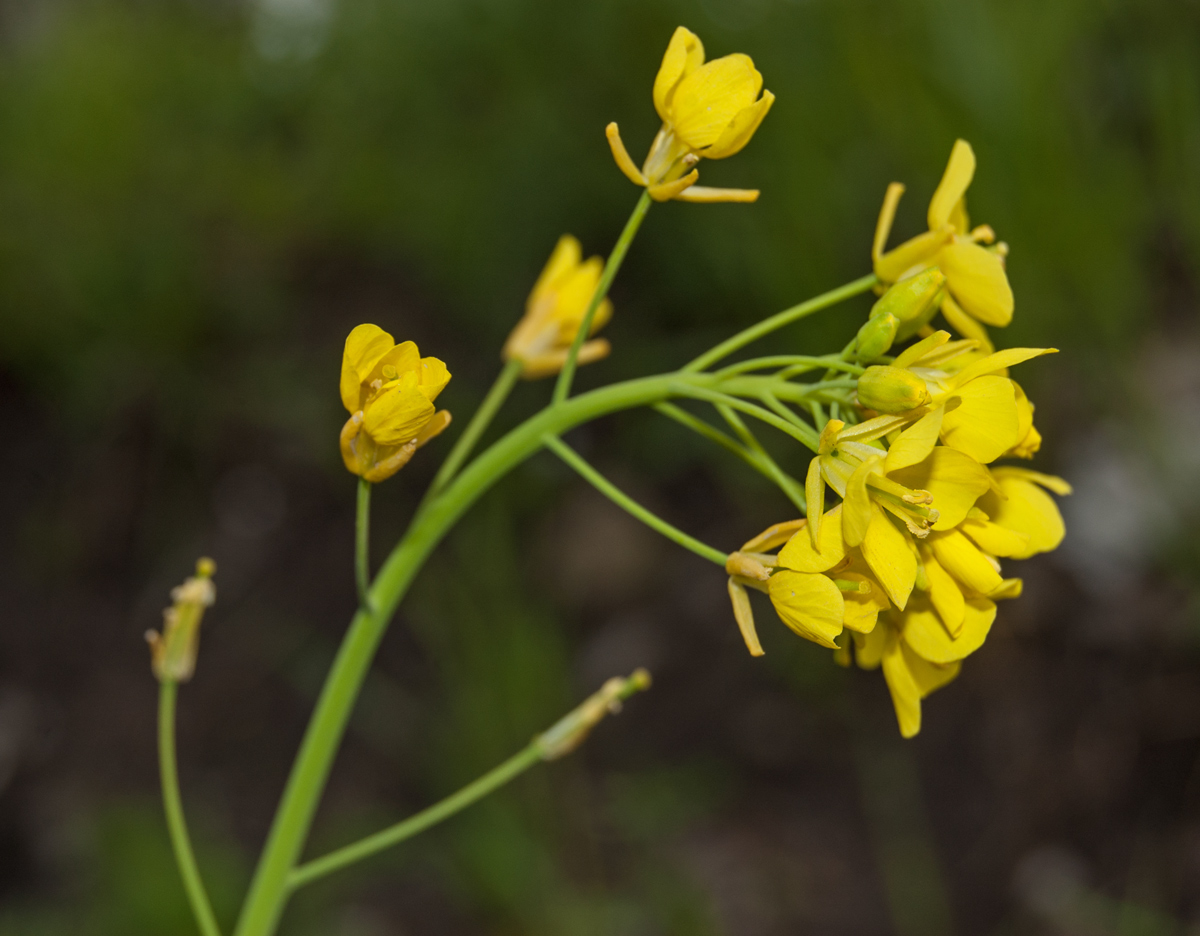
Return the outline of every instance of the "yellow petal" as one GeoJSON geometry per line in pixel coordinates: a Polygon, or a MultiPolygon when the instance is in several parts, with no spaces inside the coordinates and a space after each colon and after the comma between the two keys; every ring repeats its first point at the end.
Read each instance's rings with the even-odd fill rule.
{"type": "Polygon", "coordinates": [[[1071,485],[1063,478],[1016,466],[1002,466],[991,470],[994,477],[998,478],[1019,478],[1040,485],[1061,496],[1071,495],[1072,491],[1071,485]]]}
{"type": "Polygon", "coordinates": [[[983,645],[996,616],[996,605],[985,598],[967,600],[962,628],[957,637],[951,637],[934,611],[931,604],[915,601],[904,613],[902,629],[902,640],[918,655],[931,663],[946,664],[963,659],[983,645]]]}
{"type": "Polygon", "coordinates": [[[935,664],[923,659],[910,649],[905,643],[901,642],[905,662],[920,691],[922,698],[956,678],[961,669],[961,662],[957,661],[944,665],[935,664]]]}
{"type": "Polygon", "coordinates": [[[922,549],[923,564],[929,584],[929,599],[946,629],[952,636],[956,636],[961,632],[965,613],[965,598],[959,585],[940,564],[928,549],[922,549]]]}
{"type": "Polygon", "coordinates": [[[538,299],[553,289],[580,264],[582,253],[580,242],[573,236],[566,234],[559,239],[546,265],[535,283],[527,303],[527,310],[533,306],[538,299]]]}
{"type": "MultiPolygon", "coordinates": [[[[535,379],[559,373],[564,365],[569,349],[564,346],[547,352],[523,359],[522,378],[527,379],[535,379]]],[[[596,339],[583,342],[577,357],[577,364],[581,366],[604,358],[611,352],[611,344],[605,339],[596,339]]]]}
{"type": "Polygon", "coordinates": [[[917,561],[906,535],[895,526],[887,514],[876,505],[872,503],[873,517],[861,546],[862,555],[890,599],[899,608],[904,608],[913,587],[916,575],[917,561]]]}
{"type": "Polygon", "coordinates": [[[892,365],[898,367],[911,367],[928,355],[932,353],[950,341],[951,335],[943,330],[938,330],[915,343],[898,355],[892,365]]]}
{"type": "Polygon", "coordinates": [[[902,736],[909,739],[918,734],[921,726],[921,690],[908,667],[899,641],[884,652],[882,659],[883,672],[893,703],[902,736]]]}
{"type": "Polygon", "coordinates": [[[763,656],[764,652],[758,637],[748,594],[744,587],[730,578],[728,582],[728,590],[738,627],[749,652],[753,656],[763,656]]]}
{"type": "Polygon", "coordinates": [[[876,276],[885,283],[894,283],[911,270],[919,265],[928,265],[945,245],[952,239],[953,233],[948,228],[940,230],[929,231],[912,238],[875,259],[873,265],[876,276]]]}
{"type": "Polygon", "coordinates": [[[361,407],[360,392],[361,386],[381,359],[395,346],[392,336],[374,324],[362,324],[352,330],[345,343],[340,384],[340,392],[343,403],[350,412],[357,412],[361,407]]]}
{"type": "Polygon", "coordinates": [[[697,69],[704,61],[704,49],[700,38],[683,26],[679,26],[674,32],[665,53],[653,87],[653,98],[656,110],[663,121],[667,123],[670,119],[672,97],[679,83],[684,77],[697,69]]]}
{"type": "Polygon", "coordinates": [[[838,505],[821,517],[817,546],[815,549],[808,533],[804,530],[797,531],[779,553],[778,560],[782,567],[800,572],[815,573],[827,571],[842,561],[845,555],[845,547],[842,530],[842,506],[838,505]]]}
{"type": "Polygon", "coordinates": [[[989,464],[1019,442],[1019,416],[1012,380],[991,375],[973,379],[946,400],[946,411],[942,425],[942,440],[945,445],[963,452],[982,464],[989,464]],[[956,397],[960,402],[958,406],[952,405],[956,397]]]}
{"type": "Polygon", "coordinates": [[[885,472],[889,475],[893,472],[919,463],[925,460],[933,450],[940,434],[944,412],[944,408],[939,406],[927,414],[903,432],[889,448],[885,464],[885,472]]]}
{"type": "Polygon", "coordinates": [[[935,261],[947,276],[950,291],[966,313],[988,325],[1003,327],[1011,322],[1014,306],[1014,300],[1002,259],[994,253],[976,244],[955,241],[944,246],[938,253],[935,261]]]}
{"type": "Polygon", "coordinates": [[[606,134],[615,163],[625,176],[636,185],[644,186],[648,184],[646,179],[631,158],[620,136],[618,124],[611,121],[606,127],[606,134]]]}
{"type": "Polygon", "coordinates": [[[446,366],[441,360],[434,357],[425,357],[420,360],[419,369],[419,380],[418,387],[422,393],[430,402],[434,401],[451,379],[451,375],[446,366]]]}
{"type": "Polygon", "coordinates": [[[364,429],[378,445],[402,445],[414,439],[434,414],[436,408],[418,388],[407,389],[398,388],[384,392],[374,399],[364,412],[364,429]]]}
{"type": "Polygon", "coordinates": [[[951,382],[953,386],[960,387],[979,377],[986,375],[995,375],[1006,376],[1002,372],[1011,367],[1042,355],[1057,353],[1057,348],[1008,348],[988,355],[973,362],[954,375],[951,382]]]}
{"type": "Polygon", "coordinates": [[[880,473],[881,458],[876,457],[862,463],[855,469],[847,483],[845,497],[842,506],[842,532],[847,546],[857,546],[863,541],[872,520],[871,502],[867,487],[867,480],[870,475],[880,473]]]}
{"type": "Polygon", "coordinates": [[[863,583],[868,587],[868,591],[843,592],[844,610],[843,625],[849,630],[862,634],[870,633],[876,626],[879,612],[886,610],[890,607],[890,603],[882,588],[868,577],[858,573],[842,571],[837,574],[837,578],[863,583]]]}
{"type": "Polygon", "coordinates": [[[750,57],[743,54],[732,54],[706,63],[683,77],[676,88],[670,104],[671,115],[670,122],[680,140],[693,149],[702,150],[717,141],[739,112],[753,104],[762,88],[762,76],[755,68],[750,57]]]}
{"type": "Polygon", "coordinates": [[[578,265],[558,281],[555,288],[557,300],[554,311],[554,318],[560,325],[559,341],[569,344],[572,340],[592,299],[603,270],[603,261],[598,257],[594,257],[578,265]]]}
{"type": "Polygon", "coordinates": [[[938,446],[920,463],[889,474],[889,478],[911,489],[928,491],[933,497],[933,508],[938,511],[939,518],[932,528],[936,530],[948,530],[958,525],[978,499],[991,485],[987,471],[971,457],[952,448],[938,446]]]}
{"type": "Polygon", "coordinates": [[[806,476],[805,487],[805,493],[808,513],[810,517],[809,526],[810,542],[815,550],[818,545],[818,535],[820,527],[820,520],[824,512],[825,485],[821,472],[819,457],[814,457],[810,461],[806,476]]]}
{"type": "Polygon", "coordinates": [[[721,159],[734,155],[747,145],[770,109],[775,99],[773,93],[768,90],[763,92],[761,98],[750,106],[738,112],[714,143],[702,153],[706,159],[721,159]]]}
{"type": "Polygon", "coordinates": [[[883,255],[893,222],[898,204],[905,190],[903,183],[894,182],[889,184],[877,221],[872,247],[871,255],[873,263],[878,261],[883,255]]]}
{"type": "Polygon", "coordinates": [[[674,196],[674,200],[685,202],[706,204],[713,203],[753,203],[757,201],[761,193],[757,190],[706,187],[708,186],[691,185],[678,194],[674,196]]]}
{"type": "Polygon", "coordinates": [[[966,314],[954,300],[952,296],[947,293],[943,297],[940,310],[949,325],[964,338],[977,341],[979,348],[989,354],[995,348],[986,329],[982,324],[966,314]]]}
{"type": "Polygon", "coordinates": [[[832,649],[836,649],[834,638],[843,630],[844,604],[841,591],[833,581],[824,575],[795,572],[785,569],[774,573],[768,582],[770,599],[784,623],[800,636],[832,649]]]}
{"type": "Polygon", "coordinates": [[[1029,535],[1018,531],[1008,529],[990,521],[973,518],[967,518],[959,528],[981,549],[988,554],[1001,557],[1024,558],[1028,548],[1029,535]]]}
{"type": "Polygon", "coordinates": [[[1003,584],[1000,574],[984,554],[960,531],[954,530],[946,532],[930,534],[926,542],[941,566],[963,585],[976,593],[987,594],[1003,584]]]}
{"type": "Polygon", "coordinates": [[[1058,508],[1053,499],[1037,485],[1017,473],[1022,469],[994,469],[993,476],[1007,499],[1003,499],[993,491],[981,498],[980,505],[994,524],[1024,535],[1028,539],[1025,547],[1009,554],[1014,558],[1027,558],[1038,553],[1053,550],[1060,544],[1065,534],[1065,526],[1058,508]]]}
{"type": "MultiPolygon", "coordinates": [[[[970,144],[959,138],[954,145],[944,174],[931,200],[927,214],[928,225],[931,230],[936,230],[951,222],[951,215],[962,200],[972,180],[976,165],[976,159],[970,144]]],[[[957,232],[961,234],[967,233],[965,228],[957,232]]]]}
{"type": "Polygon", "coordinates": [[[898,642],[898,635],[885,616],[871,632],[865,634],[854,632],[852,634],[855,647],[855,662],[861,669],[872,670],[879,666],[885,653],[898,642]]]}

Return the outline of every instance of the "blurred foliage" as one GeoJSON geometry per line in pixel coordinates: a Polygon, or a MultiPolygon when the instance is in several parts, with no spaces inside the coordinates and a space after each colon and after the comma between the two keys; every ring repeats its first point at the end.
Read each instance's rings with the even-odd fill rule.
{"type": "MultiPolygon", "coordinates": [[[[980,159],[970,210],[1009,242],[1018,316],[1002,343],[1064,346],[1086,409],[1120,411],[1111,375],[1148,326],[1192,310],[1200,256],[1200,7],[1184,0],[858,0],[615,0],[577,5],[538,0],[256,0],[246,3],[26,2],[6,6],[0,26],[0,373],[40,421],[45,449],[11,456],[46,465],[57,485],[88,474],[131,420],[152,427],[153,489],[124,574],[138,583],[161,574],[163,560],[190,549],[216,478],[236,459],[276,460],[343,482],[334,439],[342,419],[334,382],[344,332],[372,320],[447,361],[456,376],[442,400],[461,413],[477,400],[498,366],[497,351],[557,236],[570,230],[590,253],[605,253],[638,194],[611,164],[602,127],[615,118],[637,159],[657,128],[649,88],[670,31],[681,22],[701,34],[711,55],[750,52],[779,101],[751,146],[731,161],[703,165],[703,182],[762,188],[758,206],[655,206],[614,291],[613,359],[582,371],[581,385],[674,366],[733,329],[865,272],[875,216],[888,181],[907,182],[895,236],[916,232],[955,136],[970,139],[980,159]]],[[[704,899],[663,855],[686,825],[724,802],[719,769],[669,761],[616,774],[606,790],[570,761],[528,778],[432,838],[428,857],[398,856],[305,897],[291,921],[319,932],[373,933],[375,924],[330,909],[395,867],[449,881],[465,915],[528,933],[714,933],[722,930],[704,899]],[[621,882],[598,864],[572,865],[605,835],[631,845],[621,882]]],[[[413,784],[427,800],[512,752],[575,700],[569,630],[527,593],[528,562],[518,561],[556,477],[536,467],[468,523],[414,602],[413,629],[439,670],[437,717],[420,732],[427,760],[413,784]]],[[[0,916],[0,933],[187,933],[173,871],[152,809],[101,813],[88,862],[103,871],[81,892],[0,916]]],[[[48,490],[17,518],[29,573],[48,581],[88,561],[87,522],[48,490]]],[[[702,457],[696,444],[633,421],[586,439],[657,479],[676,476],[702,457]]],[[[777,676],[808,703],[837,711],[842,676],[811,648],[790,644],[771,659],[777,676]]],[[[797,351],[840,346],[866,299],[788,331],[797,351]]],[[[763,484],[726,465],[714,469],[731,502],[770,523],[763,484]]],[[[227,847],[208,853],[225,909],[245,869],[227,847]]],[[[320,834],[338,842],[391,816],[340,815],[320,834]]],[[[401,507],[380,504],[380,531],[399,527],[401,507]]],[[[517,410],[541,400],[544,386],[519,391],[517,410]]]]}

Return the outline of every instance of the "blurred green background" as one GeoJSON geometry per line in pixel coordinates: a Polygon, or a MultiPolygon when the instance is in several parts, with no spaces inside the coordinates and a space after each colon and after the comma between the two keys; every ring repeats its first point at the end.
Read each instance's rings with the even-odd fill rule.
{"type": "MultiPolygon", "coordinates": [[[[580,373],[581,386],[674,367],[735,329],[866,271],[875,215],[888,181],[907,182],[895,236],[916,233],[955,137],[970,139],[980,159],[970,209],[1008,242],[1018,314],[999,343],[1055,345],[1064,353],[1023,370],[1047,445],[1034,464],[1074,482],[1063,549],[1022,565],[1027,596],[1006,605],[988,643],[926,707],[923,734],[902,744],[878,673],[845,672],[761,612],[766,659],[746,657],[715,570],[658,542],[543,454],[489,494],[435,556],[385,641],[322,807],[312,854],[417,810],[505,757],[611,675],[648,665],[657,682],[570,759],[541,768],[441,829],[301,895],[284,921],[287,934],[636,934],[1200,934],[1200,329],[1200,5],[1184,0],[854,0],[637,0],[568,4],[537,0],[248,0],[242,3],[9,0],[0,7],[0,935],[193,933],[160,819],[154,745],[155,691],[141,637],[200,553],[216,557],[220,600],[207,621],[198,675],[180,696],[181,775],[202,862],[223,920],[231,920],[322,677],[354,605],[351,565],[353,486],[336,453],[340,343],[353,325],[370,320],[447,361],[455,376],[441,400],[463,420],[497,372],[499,348],[558,235],[576,233],[588,253],[607,253],[638,193],[611,164],[602,128],[615,118],[637,159],[657,128],[649,88],[672,29],[686,23],[714,55],[749,52],[779,99],[751,146],[733,160],[703,165],[704,183],[762,188],[757,206],[655,206],[614,289],[613,357],[580,373]]],[[[730,548],[791,511],[778,492],[651,413],[627,413],[574,433],[571,441],[636,496],[707,541],[730,548]]],[[[439,441],[376,493],[375,555],[397,537],[447,443],[439,441]]],[[[865,297],[783,333],[777,346],[820,353],[841,346],[870,305],[865,297]]],[[[500,428],[547,399],[543,382],[518,388],[500,428]]]]}

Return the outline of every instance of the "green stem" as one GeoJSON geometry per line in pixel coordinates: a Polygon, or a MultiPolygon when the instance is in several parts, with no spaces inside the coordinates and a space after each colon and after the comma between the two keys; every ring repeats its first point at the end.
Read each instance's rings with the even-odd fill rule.
{"type": "MultiPolygon", "coordinates": [[[[787,367],[787,376],[794,376],[805,372],[822,368],[842,370],[850,374],[859,375],[865,370],[861,367],[832,356],[817,357],[798,355],[775,355],[746,360],[728,366],[715,373],[722,377],[730,377],[756,370],[778,367],[787,367]]],[[[775,374],[775,378],[780,378],[781,374],[775,374]]]]}
{"type": "Polygon", "coordinates": [[[361,609],[354,616],[327,677],[290,774],[240,916],[236,936],[267,936],[275,931],[287,896],[287,879],[300,854],[350,714],[377,647],[398,604],[425,559],[459,517],[502,476],[544,445],[543,439],[612,412],[663,402],[681,389],[713,384],[713,376],[672,373],[623,382],[594,390],[546,408],[506,434],[466,466],[416,517],[405,535],[385,560],[370,589],[373,610],[361,609]]]}
{"type": "Polygon", "coordinates": [[[552,451],[603,494],[634,517],[672,541],[698,555],[724,567],[728,555],[694,538],[675,527],[639,504],[606,479],[562,440],[548,435],[544,441],[546,447],[552,451]]]}
{"type": "Polygon", "coordinates": [[[599,281],[558,377],[552,399],[555,405],[568,398],[577,365],[579,350],[590,333],[591,323],[598,307],[605,297],[651,204],[649,189],[644,189],[612,251],[606,262],[599,281]]]}
{"type": "Polygon", "coordinates": [[[361,608],[370,608],[369,586],[370,580],[369,557],[369,532],[371,483],[360,477],[358,484],[356,510],[355,563],[356,581],[361,608]]]}
{"type": "Polygon", "coordinates": [[[802,515],[807,515],[807,503],[803,485],[780,467],[753,433],[730,407],[720,403],[716,408],[720,414],[739,436],[746,447],[760,463],[759,470],[777,485],[798,509],[802,515]]]}
{"type": "Polygon", "coordinates": [[[774,315],[742,331],[696,358],[682,369],[685,373],[701,371],[757,339],[802,318],[869,290],[878,282],[873,273],[836,288],[774,315]]]}
{"type": "Polygon", "coordinates": [[[689,386],[681,384],[673,388],[681,395],[715,404],[723,404],[731,408],[751,415],[763,422],[776,428],[810,448],[815,454],[818,450],[819,436],[809,427],[795,424],[761,407],[736,397],[704,387],[689,386]]]}
{"type": "Polygon", "coordinates": [[[287,887],[290,891],[404,841],[456,814],[515,778],[542,759],[543,749],[536,739],[523,750],[495,768],[440,802],[388,828],[298,867],[287,877],[287,887]]]}
{"type": "Polygon", "coordinates": [[[159,703],[159,757],[162,792],[168,829],[176,860],[195,919],[203,936],[220,936],[220,931],[194,857],[181,801],[176,764],[175,737],[175,714],[177,683],[167,680],[161,683],[159,703]]]}
{"type": "Polygon", "coordinates": [[[516,359],[506,363],[468,425],[441,466],[426,495],[426,500],[436,495],[454,476],[511,392],[521,373],[522,363],[516,359]]]}

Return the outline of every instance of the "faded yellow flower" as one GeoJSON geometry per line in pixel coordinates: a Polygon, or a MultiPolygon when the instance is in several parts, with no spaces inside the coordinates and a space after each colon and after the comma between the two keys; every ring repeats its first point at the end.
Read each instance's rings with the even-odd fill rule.
{"type": "Polygon", "coordinates": [[[888,251],[884,251],[899,201],[905,189],[901,183],[892,183],[888,188],[876,227],[872,256],[876,276],[884,283],[894,283],[932,266],[938,266],[946,276],[948,290],[941,303],[941,310],[948,323],[964,337],[977,340],[984,349],[992,350],[985,325],[1008,326],[1013,314],[1014,300],[1005,269],[1006,245],[1002,243],[989,247],[996,237],[988,225],[970,228],[965,197],[976,167],[975,156],[969,142],[959,139],[955,143],[943,177],[930,202],[927,218],[929,230],[888,251]]]}
{"type": "Polygon", "coordinates": [[[680,25],[673,34],[654,83],[653,102],[663,123],[640,170],[634,163],[622,142],[616,122],[608,124],[606,132],[617,165],[636,185],[648,187],[651,197],[659,201],[674,199],[693,202],[756,201],[759,191],[697,187],[698,170],[694,169],[700,158],[721,159],[738,153],[751,139],[774,102],[774,94],[763,90],[763,78],[748,55],[734,54],[706,62],[703,45],[697,36],[680,25]]]}
{"type": "Polygon", "coordinates": [[[215,602],[216,590],[211,578],[216,570],[215,562],[208,558],[201,558],[196,564],[196,575],[171,591],[172,605],[163,612],[163,628],[161,634],[150,629],[144,634],[151,651],[152,672],[160,682],[187,682],[194,674],[198,649],[199,631],[205,610],[215,602]]]}
{"type": "Polygon", "coordinates": [[[340,447],[346,468],[370,482],[379,482],[391,476],[409,461],[418,448],[443,431],[450,423],[450,413],[445,410],[437,411],[433,402],[452,377],[444,363],[433,357],[421,358],[415,342],[407,341],[397,345],[391,335],[373,324],[362,324],[353,329],[345,343],[340,384],[342,402],[351,414],[340,435],[340,447]]]}
{"type": "MultiPolygon", "coordinates": [[[[604,261],[598,256],[583,261],[580,242],[570,235],[564,235],[559,241],[527,300],[525,314],[509,336],[503,350],[504,360],[521,362],[523,377],[533,379],[558,373],[563,366],[603,272],[604,261]]],[[[606,357],[612,347],[606,339],[592,339],[584,342],[579,351],[577,363],[584,364],[606,357]]],[[[591,322],[590,333],[595,334],[612,317],[612,302],[606,298],[598,306],[591,322]]]]}

